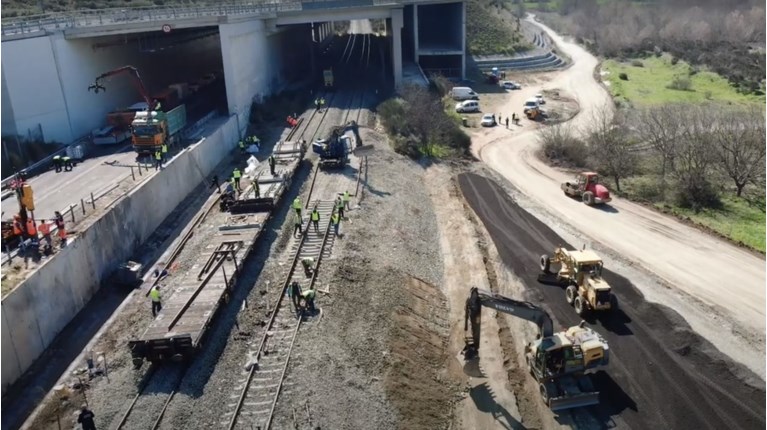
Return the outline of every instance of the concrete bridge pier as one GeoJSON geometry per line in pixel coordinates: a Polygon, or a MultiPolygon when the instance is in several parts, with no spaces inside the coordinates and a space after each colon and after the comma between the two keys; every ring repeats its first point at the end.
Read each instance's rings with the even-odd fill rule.
{"type": "Polygon", "coordinates": [[[391,10],[391,16],[392,46],[392,56],[394,84],[395,88],[399,88],[402,83],[402,30],[404,22],[403,17],[403,9],[401,8],[391,10]]]}

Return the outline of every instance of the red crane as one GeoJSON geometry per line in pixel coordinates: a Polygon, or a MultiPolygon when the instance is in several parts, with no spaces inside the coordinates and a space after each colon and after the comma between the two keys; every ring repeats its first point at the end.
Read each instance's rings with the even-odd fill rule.
{"type": "Polygon", "coordinates": [[[136,68],[132,66],[124,66],[119,68],[109,71],[97,77],[93,84],[89,85],[88,90],[93,90],[95,94],[101,91],[106,91],[106,89],[101,82],[106,78],[123,73],[130,73],[134,84],[148,106],[150,111],[156,110],[158,102],[151,98],[136,68]]]}

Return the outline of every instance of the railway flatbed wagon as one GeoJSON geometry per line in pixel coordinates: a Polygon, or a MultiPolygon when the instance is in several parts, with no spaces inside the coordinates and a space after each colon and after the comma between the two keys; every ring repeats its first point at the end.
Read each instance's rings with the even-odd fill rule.
{"type": "Polygon", "coordinates": [[[145,360],[152,362],[181,361],[189,359],[203,346],[206,333],[229,294],[235,286],[240,268],[255,244],[265,224],[270,218],[274,208],[290,185],[293,175],[298,168],[305,153],[304,145],[294,142],[282,142],[275,146],[275,175],[271,175],[268,163],[261,163],[254,173],[243,178],[243,192],[231,209],[238,208],[225,215],[225,219],[210,236],[204,251],[195,256],[194,270],[168,278],[170,282],[162,283],[163,308],[139,338],[128,342],[134,364],[138,367],[145,360]],[[257,199],[250,184],[253,180],[258,181],[261,193],[257,199]]]}

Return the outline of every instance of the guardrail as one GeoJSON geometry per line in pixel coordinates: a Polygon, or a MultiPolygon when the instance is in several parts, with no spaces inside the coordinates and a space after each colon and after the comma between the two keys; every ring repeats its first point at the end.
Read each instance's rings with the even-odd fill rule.
{"type": "MultiPolygon", "coordinates": [[[[54,156],[58,155],[60,156],[65,154],[67,149],[71,146],[86,142],[90,140],[90,134],[79,138],[70,144],[63,147],[57,151],[38,161],[33,164],[20,170],[25,172],[29,175],[35,175],[41,171],[47,170],[51,164],[54,156]]],[[[16,175],[12,175],[0,182],[0,189],[4,190],[8,188],[16,175]]]]}

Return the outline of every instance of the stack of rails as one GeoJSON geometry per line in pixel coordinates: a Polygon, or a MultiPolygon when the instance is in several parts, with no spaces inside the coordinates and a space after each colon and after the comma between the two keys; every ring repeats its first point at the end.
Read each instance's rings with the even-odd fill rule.
{"type": "Polygon", "coordinates": [[[306,150],[300,143],[280,142],[275,147],[273,154],[276,160],[275,175],[271,175],[268,163],[261,162],[252,177],[244,176],[241,185],[244,191],[236,200],[237,209],[227,216],[225,222],[205,240],[206,249],[195,257],[193,272],[175,274],[163,287],[164,300],[162,309],[138,340],[128,342],[134,364],[138,366],[145,360],[152,362],[173,361],[183,361],[193,356],[201,346],[206,332],[222,303],[236,283],[238,273],[278,202],[290,185],[293,175],[298,168],[306,150]],[[253,198],[252,180],[258,180],[261,192],[261,198],[253,198]]]}

